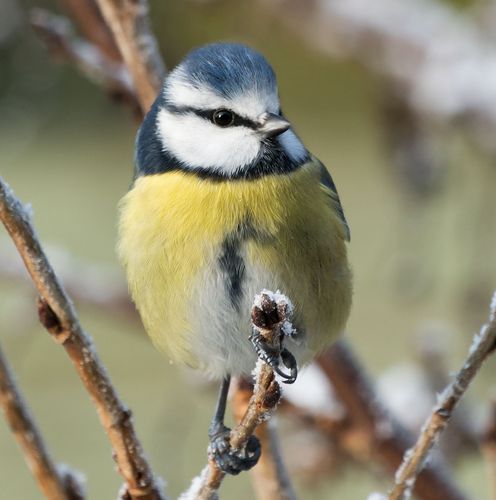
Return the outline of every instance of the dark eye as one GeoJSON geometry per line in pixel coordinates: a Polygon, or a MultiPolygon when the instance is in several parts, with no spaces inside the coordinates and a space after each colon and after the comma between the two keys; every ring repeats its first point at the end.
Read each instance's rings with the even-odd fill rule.
{"type": "Polygon", "coordinates": [[[214,123],[219,126],[222,127],[226,127],[231,126],[234,120],[234,114],[230,111],[225,109],[221,109],[215,111],[212,118],[214,123]]]}

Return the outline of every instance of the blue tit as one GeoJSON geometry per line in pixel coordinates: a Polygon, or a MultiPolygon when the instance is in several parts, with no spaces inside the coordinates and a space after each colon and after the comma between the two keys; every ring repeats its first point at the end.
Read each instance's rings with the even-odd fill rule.
{"type": "MultiPolygon", "coordinates": [[[[350,310],[352,286],[346,243],[349,239],[349,230],[334,182],[324,165],[306,149],[281,110],[274,70],[262,55],[242,44],[216,43],[193,50],[169,75],[137,134],[134,182],[121,202],[118,252],[127,274],[130,292],[153,343],[173,360],[198,368],[213,377],[224,380],[217,414],[222,412],[230,375],[250,374],[258,357],[250,341],[250,313],[254,296],[264,289],[279,290],[290,298],[294,306],[293,321],[297,334],[284,341],[300,365],[309,360],[342,332],[350,310]]],[[[218,418],[214,431],[224,428],[218,418]]]]}

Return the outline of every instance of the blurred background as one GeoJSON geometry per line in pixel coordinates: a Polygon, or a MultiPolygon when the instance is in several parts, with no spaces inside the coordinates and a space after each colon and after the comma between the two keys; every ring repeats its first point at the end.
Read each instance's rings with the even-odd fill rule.
{"type": "MultiPolygon", "coordinates": [[[[474,333],[486,319],[488,304],[496,282],[496,167],[496,8],[482,1],[378,0],[366,8],[363,0],[269,1],[151,1],[151,18],[167,68],[172,68],[192,47],[216,40],[242,41],[263,52],[277,72],[283,108],[307,147],[326,164],[335,179],[351,230],[350,254],[355,277],[354,306],[345,336],[376,384],[383,400],[406,426],[415,431],[433,406],[438,381],[460,367],[474,333]]],[[[117,203],[131,183],[134,134],[139,125],[132,111],[82,75],[72,64],[58,64],[28,23],[33,6],[66,16],[60,2],[44,0],[0,0],[0,174],[33,210],[35,226],[56,268],[74,297],[83,324],[89,332],[123,399],[133,408],[138,433],[157,473],[166,478],[170,498],[177,497],[204,465],[208,426],[217,389],[181,367],[174,366],[151,347],[137,318],[127,304],[123,274],[115,258],[117,203]]],[[[54,343],[37,322],[31,286],[6,235],[0,233],[0,341],[15,370],[20,385],[56,459],[85,472],[90,499],[115,498],[120,485],[109,446],[93,408],[64,352],[54,343]]],[[[390,482],[374,468],[335,458],[308,429],[304,432],[283,417],[282,443],[301,499],[360,499],[375,490],[386,490],[390,482]],[[303,460],[301,450],[312,449],[316,450],[303,460]]],[[[466,437],[450,455],[457,483],[475,499],[489,499],[489,483],[477,441],[494,395],[495,360],[489,361],[466,397],[460,427],[466,437]]],[[[0,498],[37,499],[41,497],[6,423],[0,418],[0,498]]],[[[222,492],[223,498],[252,498],[249,475],[226,479],[222,492]]]]}

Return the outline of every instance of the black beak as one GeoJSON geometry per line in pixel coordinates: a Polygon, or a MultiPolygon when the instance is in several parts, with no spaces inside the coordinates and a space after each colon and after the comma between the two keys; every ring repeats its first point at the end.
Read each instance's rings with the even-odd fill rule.
{"type": "Polygon", "coordinates": [[[260,116],[259,125],[257,128],[258,132],[265,137],[275,137],[281,134],[289,129],[291,125],[289,121],[278,115],[271,113],[265,113],[260,116]]]}

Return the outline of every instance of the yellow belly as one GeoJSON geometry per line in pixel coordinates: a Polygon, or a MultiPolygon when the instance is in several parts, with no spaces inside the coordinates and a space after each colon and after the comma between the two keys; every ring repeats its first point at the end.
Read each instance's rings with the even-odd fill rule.
{"type": "Polygon", "coordinates": [[[295,306],[296,322],[306,334],[306,356],[329,343],[343,328],[349,312],[351,297],[351,279],[347,261],[343,228],[330,203],[328,194],[319,181],[318,165],[311,163],[290,174],[269,176],[254,180],[219,181],[200,178],[193,174],[177,171],[138,178],[133,188],[122,200],[119,232],[119,255],[126,269],[130,290],[146,329],[155,344],[173,359],[208,370],[211,363],[236,365],[238,357],[252,352],[248,342],[250,309],[249,305],[260,288],[277,289],[289,296],[295,306]],[[224,276],[219,269],[219,255],[227,236],[235,232],[248,223],[255,232],[244,239],[240,248],[246,269],[241,289],[244,296],[241,309],[235,312],[225,292],[224,276]],[[209,335],[214,347],[209,350],[209,335]]]}

